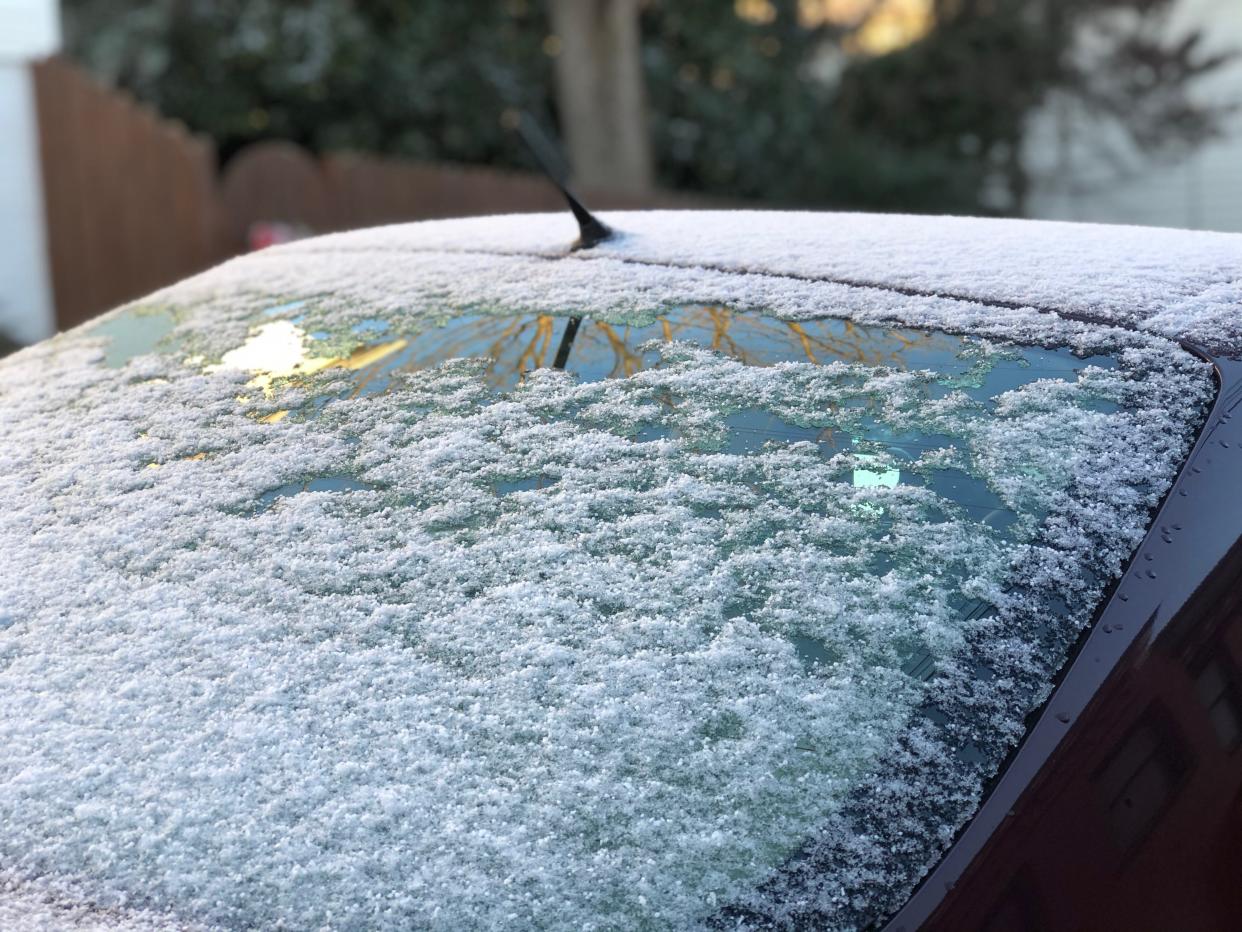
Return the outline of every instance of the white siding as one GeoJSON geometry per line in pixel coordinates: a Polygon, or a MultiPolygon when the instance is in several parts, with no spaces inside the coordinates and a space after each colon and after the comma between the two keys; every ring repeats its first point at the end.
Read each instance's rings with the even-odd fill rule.
{"type": "MultiPolygon", "coordinates": [[[[1101,167],[1091,154],[1092,143],[1101,140],[1108,129],[1073,118],[1061,104],[1053,103],[1035,119],[1026,158],[1038,177],[1027,213],[1038,218],[1138,224],[1242,232],[1242,119],[1234,118],[1226,128],[1226,136],[1172,165],[1147,165],[1120,179],[1101,167]]],[[[1242,0],[1182,0],[1174,19],[1175,29],[1196,26],[1204,31],[1209,48],[1242,48],[1242,0]]],[[[1242,102],[1242,63],[1235,63],[1203,82],[1197,93],[1205,100],[1242,102]]]]}
{"type": "Polygon", "coordinates": [[[47,254],[38,144],[38,131],[30,70],[27,64],[0,61],[0,184],[0,291],[0,331],[17,342],[31,343],[50,335],[55,329],[47,254]]]}
{"type": "Polygon", "coordinates": [[[56,327],[49,275],[38,143],[38,128],[29,60],[54,52],[59,44],[59,8],[56,0],[0,0],[0,332],[19,342],[34,342],[51,334],[56,327]]]}
{"type": "Polygon", "coordinates": [[[0,0],[0,61],[15,61],[26,60],[51,54],[58,50],[60,42],[59,0],[0,0]]]}

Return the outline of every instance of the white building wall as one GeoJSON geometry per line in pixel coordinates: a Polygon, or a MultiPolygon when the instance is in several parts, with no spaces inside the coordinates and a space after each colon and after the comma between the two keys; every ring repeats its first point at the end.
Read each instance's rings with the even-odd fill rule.
{"type": "Polygon", "coordinates": [[[57,0],[0,0],[0,331],[16,342],[33,343],[55,331],[55,317],[49,270],[42,189],[37,118],[29,61],[54,52],[60,43],[57,0]]]}
{"type": "MultiPolygon", "coordinates": [[[[1226,127],[1226,138],[1208,144],[1175,164],[1141,166],[1121,178],[1091,157],[1092,136],[1108,129],[1073,118],[1061,104],[1053,103],[1034,120],[1026,158],[1037,178],[1028,207],[1029,215],[1040,218],[1163,226],[1242,232],[1242,115],[1235,116],[1226,127]]],[[[1177,32],[1189,26],[1204,30],[1207,48],[1242,50],[1242,0],[1181,0],[1171,25],[1177,32]]],[[[1242,103],[1242,60],[1203,80],[1196,93],[1203,99],[1242,103]]]]}

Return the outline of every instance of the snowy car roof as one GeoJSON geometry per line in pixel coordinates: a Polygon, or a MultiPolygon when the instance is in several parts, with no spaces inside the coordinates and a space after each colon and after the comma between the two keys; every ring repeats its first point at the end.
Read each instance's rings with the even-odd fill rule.
{"type": "Polygon", "coordinates": [[[415,224],[322,237],[243,256],[0,363],[0,744],[0,908],[171,924],[408,927],[767,926],[813,914],[827,928],[872,923],[900,904],[961,825],[1137,542],[1199,429],[1213,393],[1211,369],[1177,341],[1224,353],[1242,347],[1238,290],[1242,237],[1003,221],[763,213],[607,214],[620,237],[572,253],[573,222],[557,214],[415,224]],[[635,365],[547,365],[570,316],[588,318],[579,339],[635,365]],[[473,350],[417,353],[468,330],[473,350]],[[841,336],[892,352],[833,352],[841,336]],[[520,372],[500,382],[488,375],[511,356],[520,372]],[[741,352],[731,341],[762,341],[762,353],[741,352]]]}
{"type": "MultiPolygon", "coordinates": [[[[595,262],[614,274],[616,261],[751,273],[904,292],[912,296],[941,296],[1006,305],[1027,306],[1150,330],[1175,339],[1197,341],[1218,351],[1237,348],[1242,329],[1236,308],[1242,299],[1242,235],[1064,222],[894,215],[764,212],[648,212],[602,213],[621,235],[571,257],[595,262]]],[[[567,214],[436,221],[334,235],[287,247],[288,252],[381,251],[471,251],[562,256],[576,229],[567,214]]],[[[782,285],[752,283],[769,307],[781,297],[782,285]]],[[[798,286],[791,280],[787,300],[797,302],[798,286]]],[[[635,269],[632,278],[641,286],[644,276],[635,269]]],[[[746,284],[736,284],[739,296],[746,293],[746,284]]]]}
{"type": "Polygon", "coordinates": [[[1237,308],[1242,299],[1242,235],[1056,222],[890,215],[759,212],[651,212],[603,213],[620,234],[588,250],[568,251],[577,229],[568,214],[518,215],[405,224],[317,237],[238,258],[157,295],[188,300],[266,281],[272,292],[315,294],[328,290],[384,308],[430,298],[455,307],[495,304],[517,309],[550,311],[574,305],[584,312],[614,312],[696,302],[767,308],[789,316],[818,315],[826,299],[858,318],[1032,336],[1048,324],[1030,322],[1040,314],[1138,329],[1193,343],[1220,354],[1242,351],[1242,327],[1237,308]],[[492,255],[486,275],[468,256],[492,255]]]}

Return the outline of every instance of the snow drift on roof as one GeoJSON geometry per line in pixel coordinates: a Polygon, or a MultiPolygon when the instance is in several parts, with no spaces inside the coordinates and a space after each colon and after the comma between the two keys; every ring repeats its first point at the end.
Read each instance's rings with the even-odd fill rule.
{"type": "MultiPolygon", "coordinates": [[[[1176,339],[1199,339],[1211,348],[1242,349],[1242,310],[1237,299],[1242,282],[1242,235],[1056,222],[888,215],[763,212],[609,212],[604,219],[623,235],[570,257],[576,263],[605,257],[627,261],[802,277],[1045,308],[1148,329],[1176,339]]],[[[279,255],[365,251],[456,250],[563,255],[577,232],[568,213],[408,224],[335,235],[284,247],[279,255]]],[[[753,300],[735,301],[735,306],[771,306],[792,283],[751,282],[733,286],[752,290],[753,300]]],[[[642,268],[630,270],[630,288],[658,287],[659,278],[642,268]]]]}

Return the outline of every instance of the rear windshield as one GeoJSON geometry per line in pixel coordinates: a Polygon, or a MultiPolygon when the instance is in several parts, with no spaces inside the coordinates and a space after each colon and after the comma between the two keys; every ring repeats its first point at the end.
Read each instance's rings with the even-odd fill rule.
{"type": "Polygon", "coordinates": [[[1194,435],[1211,391],[1207,371],[1167,342],[1121,336],[1078,349],[1018,345],[941,332],[691,306],[614,320],[484,312],[402,321],[398,314],[337,322],[315,314],[313,299],[271,300],[232,346],[208,346],[174,311],[147,307],[98,325],[88,377],[30,402],[41,425],[74,424],[74,481],[56,491],[57,513],[95,531],[76,543],[94,602],[30,590],[30,621],[0,631],[0,655],[42,658],[6,668],[0,722],[17,721],[21,696],[56,678],[72,711],[0,761],[0,854],[28,853],[92,889],[230,923],[360,924],[611,927],[761,924],[832,904],[843,926],[873,919],[900,902],[965,818],[1134,546],[1194,435]],[[38,757],[46,769],[32,806],[12,781],[38,757]],[[46,611],[71,620],[55,651],[39,645],[46,611]],[[89,770],[96,734],[108,734],[106,768],[89,770]],[[93,702],[90,682],[107,682],[125,701],[93,702]]]}

